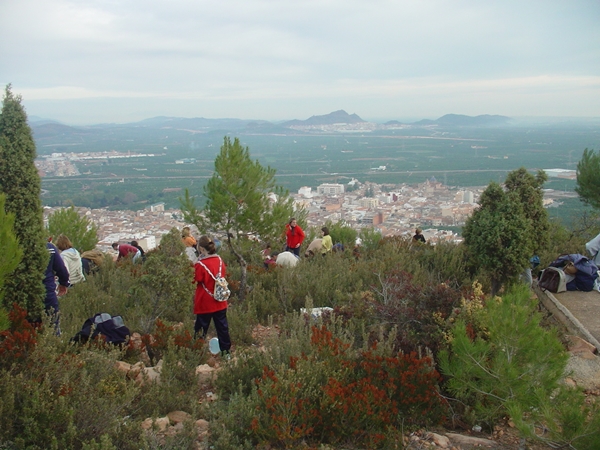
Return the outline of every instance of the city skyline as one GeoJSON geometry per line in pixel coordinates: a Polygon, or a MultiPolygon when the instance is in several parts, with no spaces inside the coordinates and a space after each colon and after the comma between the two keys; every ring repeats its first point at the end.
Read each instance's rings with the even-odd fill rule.
{"type": "Polygon", "coordinates": [[[516,2],[436,1],[427,2],[338,0],[298,2],[290,1],[168,2],[161,0],[150,2],[90,2],[25,0],[0,4],[0,84],[13,84],[13,92],[21,95],[28,114],[58,120],[71,125],[133,122],[155,116],[258,119],[277,121],[306,118],[341,109],[370,121],[435,119],[445,114],[565,117],[600,117],[600,30],[596,24],[600,11],[600,4],[593,0],[516,2]]]}

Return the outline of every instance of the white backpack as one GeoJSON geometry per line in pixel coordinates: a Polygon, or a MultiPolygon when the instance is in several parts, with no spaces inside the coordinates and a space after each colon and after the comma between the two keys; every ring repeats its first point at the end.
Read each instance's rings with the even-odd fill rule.
{"type": "Polygon", "coordinates": [[[226,279],[221,275],[222,269],[222,259],[217,256],[219,260],[219,270],[217,276],[213,275],[207,267],[199,259],[196,263],[201,265],[210,275],[215,281],[214,293],[210,292],[202,282],[202,285],[206,292],[213,297],[217,301],[221,302],[229,300],[230,295],[230,291],[228,287],[228,283],[226,279]]]}

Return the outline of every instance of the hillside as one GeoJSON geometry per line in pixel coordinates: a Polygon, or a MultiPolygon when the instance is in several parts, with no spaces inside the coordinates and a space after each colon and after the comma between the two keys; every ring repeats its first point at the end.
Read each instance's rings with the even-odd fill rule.
{"type": "Polygon", "coordinates": [[[365,121],[355,114],[349,114],[343,110],[339,110],[325,115],[312,116],[305,120],[292,120],[284,123],[281,125],[286,127],[297,126],[331,125],[336,124],[344,123],[348,124],[365,123],[365,121]]]}
{"type": "Polygon", "coordinates": [[[499,115],[485,115],[471,116],[455,114],[447,114],[435,120],[429,120],[427,119],[416,122],[413,125],[417,126],[436,125],[460,127],[468,126],[481,127],[490,127],[495,126],[508,125],[511,123],[512,119],[508,117],[499,115]]]}

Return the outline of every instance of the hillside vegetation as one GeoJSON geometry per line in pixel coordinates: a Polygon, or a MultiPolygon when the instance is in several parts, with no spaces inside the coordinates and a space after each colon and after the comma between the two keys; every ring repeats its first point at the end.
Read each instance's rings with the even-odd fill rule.
{"type": "MultiPolygon", "coordinates": [[[[490,428],[499,417],[524,412],[523,431],[542,424],[553,432],[543,437],[553,442],[570,442],[574,448],[594,448],[590,428],[599,431],[597,420],[589,417],[579,393],[559,387],[566,355],[553,331],[539,328],[540,316],[527,288],[511,288],[499,298],[489,299],[466,262],[462,247],[452,245],[430,246],[392,239],[363,250],[357,260],[349,252],[303,261],[293,269],[264,270],[259,254],[260,244],[248,240],[242,245],[253,256],[248,269],[249,293],[243,303],[233,296],[228,314],[234,348],[232,361],[218,361],[221,367],[213,389],[219,400],[206,403],[206,386],[199,383],[194,370],[209,359],[206,342],[192,340],[193,321],[191,273],[175,229],[160,248],[149,253],[144,265],[114,264],[109,258],[87,282],[74,286],[61,301],[61,337],[55,336],[49,324],[34,330],[15,309],[11,314],[12,327],[1,335],[0,408],[3,425],[0,440],[5,448],[84,448],[89,449],[196,448],[199,436],[190,424],[173,437],[145,431],[140,426],[147,417],[162,417],[173,411],[186,411],[193,420],[207,419],[211,430],[202,445],[218,448],[314,448],[327,443],[332,448],[402,448],[402,433],[422,427],[460,422],[490,428]],[[143,345],[115,348],[95,342],[84,345],[69,343],[86,319],[99,312],[121,315],[131,331],[141,333],[143,345]],[[128,379],[114,367],[119,359],[133,364],[143,359],[149,367],[162,360],[161,382],[140,384],[128,379]],[[332,306],[333,312],[316,319],[299,312],[302,307],[332,306]],[[259,342],[253,331],[263,326],[275,332],[259,342]],[[503,352],[510,344],[512,361],[503,352]]],[[[229,280],[234,290],[239,275],[234,256],[223,250],[221,255],[229,266],[229,280]]]]}

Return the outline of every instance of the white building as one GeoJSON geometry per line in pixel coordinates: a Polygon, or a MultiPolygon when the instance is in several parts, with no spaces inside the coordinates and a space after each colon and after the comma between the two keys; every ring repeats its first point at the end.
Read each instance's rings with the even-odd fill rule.
{"type": "Polygon", "coordinates": [[[317,187],[317,192],[322,195],[334,195],[343,194],[344,192],[344,185],[342,184],[335,184],[331,183],[333,184],[322,184],[317,187]]]}
{"type": "Polygon", "coordinates": [[[463,197],[463,202],[471,204],[475,203],[474,202],[474,193],[471,191],[465,191],[463,197]]]}
{"type": "Polygon", "coordinates": [[[163,202],[159,203],[157,203],[152,205],[148,207],[149,210],[153,212],[161,212],[165,211],[165,203],[163,202]]]}
{"type": "Polygon", "coordinates": [[[311,198],[312,196],[312,189],[311,187],[303,186],[298,190],[298,194],[306,198],[311,198]]]}

